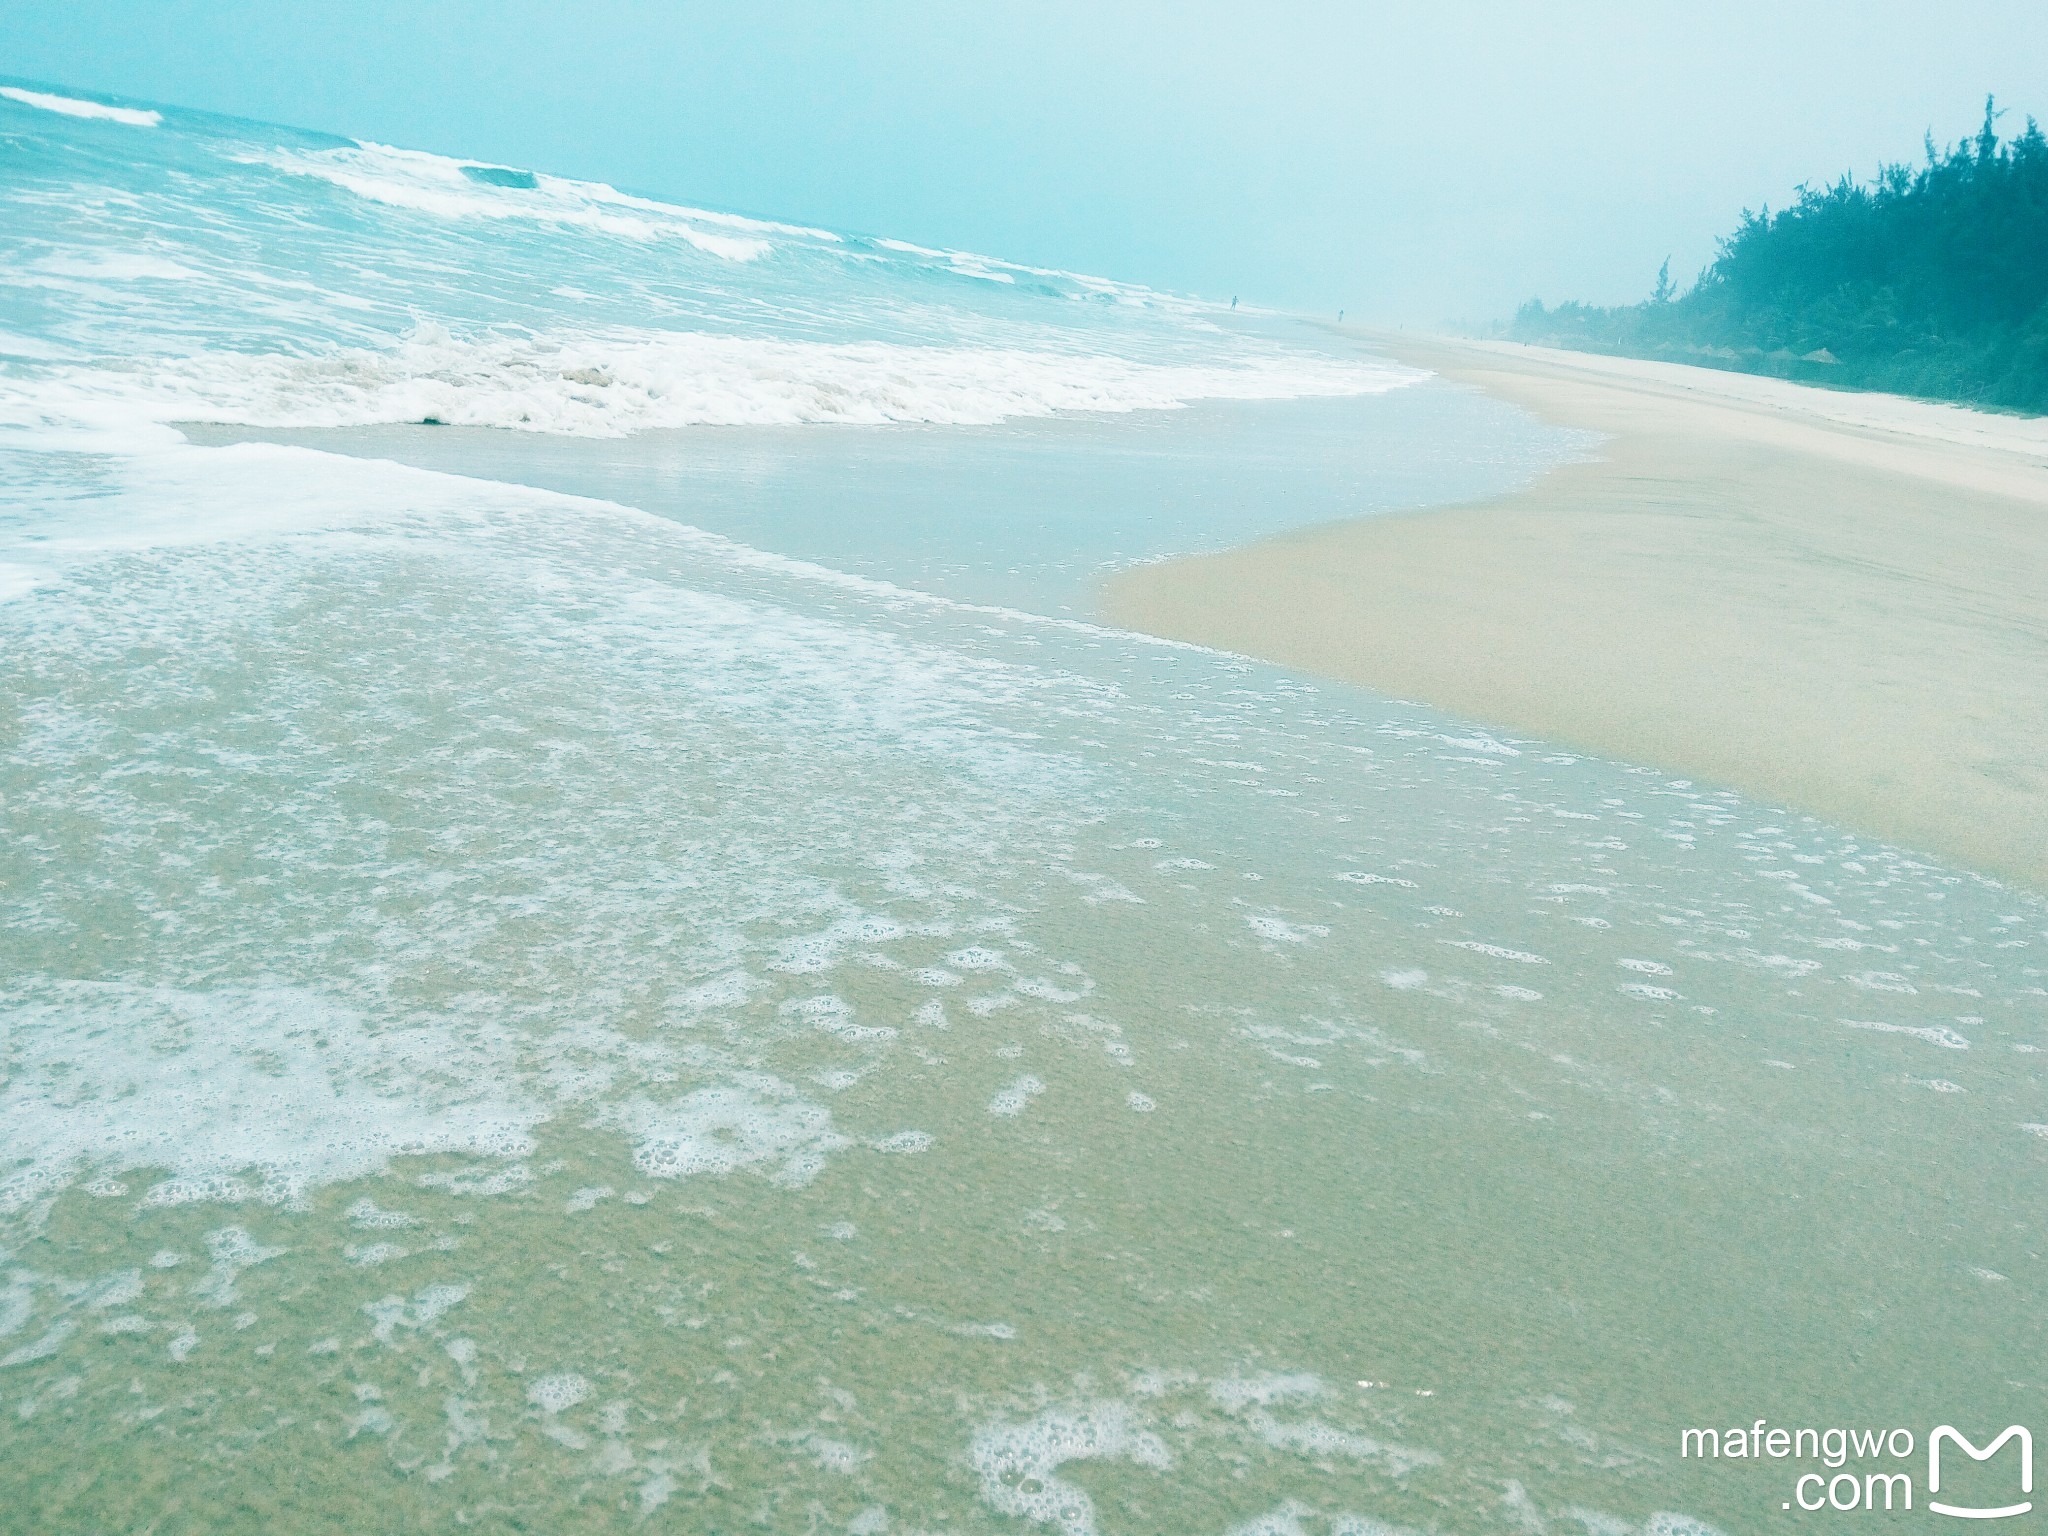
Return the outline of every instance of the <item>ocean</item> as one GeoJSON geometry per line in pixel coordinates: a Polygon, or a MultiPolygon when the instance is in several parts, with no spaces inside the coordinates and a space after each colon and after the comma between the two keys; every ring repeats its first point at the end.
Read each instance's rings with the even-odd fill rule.
{"type": "Polygon", "coordinates": [[[2048,911],[2040,898],[1726,791],[1098,622],[1092,584],[1125,563],[1500,492],[1599,445],[1376,356],[1329,327],[1061,271],[673,204],[529,171],[8,81],[0,106],[0,1530],[185,1532],[487,1529],[1379,1536],[1406,1531],[1675,1535],[1791,1528],[1795,1465],[1681,1458],[1683,1428],[1747,1423],[2002,1426],[2037,1411],[2048,911]]]}

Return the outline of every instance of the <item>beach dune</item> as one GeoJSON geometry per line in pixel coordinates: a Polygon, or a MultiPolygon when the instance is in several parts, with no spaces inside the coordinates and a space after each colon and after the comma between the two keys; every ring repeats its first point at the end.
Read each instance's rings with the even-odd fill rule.
{"type": "Polygon", "coordinates": [[[1704,369],[1486,343],[1377,339],[1394,356],[1517,402],[1549,421],[1606,434],[1587,460],[1554,470],[1528,489],[1482,503],[1315,527],[1232,551],[1131,568],[1107,581],[1102,603],[1113,622],[1346,680],[1567,746],[1704,780],[2048,892],[2048,423],[1704,369]]]}

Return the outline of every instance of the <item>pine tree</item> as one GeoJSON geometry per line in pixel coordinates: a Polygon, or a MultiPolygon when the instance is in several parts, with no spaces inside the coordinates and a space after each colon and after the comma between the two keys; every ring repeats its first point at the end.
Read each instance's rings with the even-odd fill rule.
{"type": "Polygon", "coordinates": [[[2031,117],[2016,138],[2000,141],[1996,101],[1987,97],[1982,128],[1972,137],[1944,150],[1928,134],[1924,166],[1884,165],[1868,184],[1846,174],[1829,184],[1801,186],[1788,208],[1744,213],[1694,287],[1679,295],[1665,261],[1647,302],[1607,310],[1575,303],[1525,306],[1508,330],[1514,336],[1558,345],[1674,359],[2048,413],[2048,139],[2031,117]]]}

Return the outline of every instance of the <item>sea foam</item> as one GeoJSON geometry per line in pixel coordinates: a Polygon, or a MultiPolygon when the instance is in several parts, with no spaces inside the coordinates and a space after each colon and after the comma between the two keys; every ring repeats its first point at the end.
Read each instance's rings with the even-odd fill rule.
{"type": "Polygon", "coordinates": [[[0,420],[19,423],[102,422],[111,414],[158,422],[187,420],[270,428],[333,427],[426,422],[613,438],[648,429],[709,425],[894,424],[979,425],[1072,412],[1122,413],[1173,409],[1212,399],[1260,400],[1381,394],[1421,376],[1392,366],[1295,354],[1250,354],[1235,362],[1157,363],[1108,355],[994,347],[822,342],[655,330],[488,332],[467,337],[427,322],[388,348],[336,348],[308,356],[212,351],[153,360],[147,368],[60,368],[0,381],[0,420]]]}
{"type": "Polygon", "coordinates": [[[109,983],[53,982],[0,995],[0,1039],[7,1040],[0,1112],[11,1169],[0,1181],[0,1215],[20,1210],[83,1173],[154,1169],[166,1175],[145,1194],[145,1204],[173,1205],[199,1201],[296,1201],[309,1186],[378,1171],[395,1155],[436,1151],[502,1158],[531,1150],[530,1130],[547,1112],[512,1082],[507,1041],[428,1025],[377,1029],[354,1011],[303,989],[232,988],[207,993],[109,983]]]}
{"type": "Polygon", "coordinates": [[[0,86],[0,96],[27,106],[75,118],[105,120],[138,127],[156,127],[162,123],[162,114],[154,110],[121,107],[89,100],[15,87],[0,86]]]}
{"type": "Polygon", "coordinates": [[[429,153],[366,142],[347,147],[312,151],[284,149],[262,151],[249,158],[279,170],[324,181],[371,201],[447,219],[513,219],[576,226],[598,233],[638,241],[677,238],[710,255],[733,261],[752,261],[772,250],[766,235],[783,235],[836,243],[840,237],[828,231],[758,220],[636,197],[604,184],[460,161],[429,153]]]}
{"type": "Polygon", "coordinates": [[[774,1182],[787,1186],[808,1184],[831,1154],[852,1144],[834,1129],[829,1112],[801,1098],[785,1084],[764,1074],[746,1073],[730,1084],[701,1089],[665,1106],[640,1096],[600,1112],[599,1123],[623,1128],[636,1139],[634,1162],[644,1174],[662,1179],[725,1174],[766,1165],[774,1182]]]}

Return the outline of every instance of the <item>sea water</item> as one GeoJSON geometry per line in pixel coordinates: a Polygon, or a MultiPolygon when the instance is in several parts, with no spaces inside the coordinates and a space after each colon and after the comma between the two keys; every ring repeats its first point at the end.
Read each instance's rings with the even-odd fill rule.
{"type": "Polygon", "coordinates": [[[1683,1427],[1748,1423],[1998,1427],[2038,1416],[2048,917],[2039,898],[1720,790],[1089,622],[1083,594],[1102,567],[1310,521],[1496,490],[1586,446],[1303,328],[1110,282],[682,207],[536,174],[10,83],[0,114],[0,1529],[187,1532],[439,1529],[1088,1533],[1687,1532],[1790,1528],[1791,1471],[1679,1456],[1683,1427]]]}

